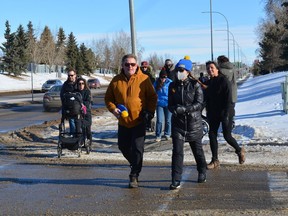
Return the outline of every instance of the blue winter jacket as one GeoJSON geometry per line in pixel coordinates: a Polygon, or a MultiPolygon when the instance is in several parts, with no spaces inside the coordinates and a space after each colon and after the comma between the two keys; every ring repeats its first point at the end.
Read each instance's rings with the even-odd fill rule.
{"type": "Polygon", "coordinates": [[[157,83],[158,79],[161,79],[159,78],[153,83],[155,84],[153,84],[158,97],[157,104],[157,106],[166,107],[168,106],[168,94],[169,86],[172,81],[171,79],[167,78],[166,79],[164,83],[164,84],[160,90],[156,90],[157,83]]]}

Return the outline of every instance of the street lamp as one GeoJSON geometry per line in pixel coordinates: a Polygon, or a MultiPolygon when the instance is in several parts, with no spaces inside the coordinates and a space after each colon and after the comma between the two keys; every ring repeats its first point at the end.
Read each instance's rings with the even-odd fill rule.
{"type": "MultiPolygon", "coordinates": [[[[211,11],[211,14],[212,13],[216,13],[221,15],[225,18],[227,26],[227,39],[228,43],[227,41],[228,53],[228,57],[229,59],[230,55],[229,49],[230,51],[229,46],[229,25],[228,20],[225,15],[219,12],[215,11],[211,11]]],[[[201,13],[210,13],[210,12],[206,11],[204,12],[201,13]]]]}
{"type": "MultiPolygon", "coordinates": [[[[234,36],[232,32],[227,30],[215,30],[218,31],[227,31],[227,33],[230,33],[232,35],[233,39],[233,43],[234,57],[234,64],[235,62],[235,40],[234,36]]],[[[229,44],[229,41],[228,42],[229,44]]]]}

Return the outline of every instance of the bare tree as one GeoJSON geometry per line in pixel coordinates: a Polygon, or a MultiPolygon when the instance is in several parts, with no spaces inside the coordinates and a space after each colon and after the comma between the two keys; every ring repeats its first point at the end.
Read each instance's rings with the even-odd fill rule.
{"type": "Polygon", "coordinates": [[[39,44],[41,51],[42,54],[40,55],[42,56],[41,63],[48,65],[49,71],[50,73],[53,65],[55,65],[56,49],[54,38],[48,26],[45,26],[45,27],[41,35],[39,44]]]}
{"type": "Polygon", "coordinates": [[[94,40],[92,42],[92,49],[95,54],[96,58],[96,62],[97,66],[101,71],[101,68],[105,68],[105,49],[108,47],[110,50],[109,45],[110,43],[108,37],[100,39],[98,41],[94,40]]]}
{"type": "Polygon", "coordinates": [[[116,68],[117,73],[119,73],[121,68],[121,60],[124,55],[128,53],[131,53],[131,39],[129,35],[123,31],[119,31],[121,32],[115,34],[114,38],[112,40],[112,44],[111,48],[112,54],[112,66],[115,70],[116,68]]]}

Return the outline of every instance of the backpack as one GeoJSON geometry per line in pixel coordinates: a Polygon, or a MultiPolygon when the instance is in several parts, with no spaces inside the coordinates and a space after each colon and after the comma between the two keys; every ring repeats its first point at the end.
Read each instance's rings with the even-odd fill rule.
{"type": "Polygon", "coordinates": [[[82,97],[80,93],[78,92],[66,92],[68,93],[64,93],[63,98],[62,104],[63,108],[64,115],[68,117],[72,117],[80,114],[81,112],[82,97]]]}

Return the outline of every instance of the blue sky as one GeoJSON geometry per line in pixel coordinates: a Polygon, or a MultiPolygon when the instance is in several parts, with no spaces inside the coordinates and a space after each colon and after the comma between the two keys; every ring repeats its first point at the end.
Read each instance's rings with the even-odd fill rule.
{"type": "MultiPolygon", "coordinates": [[[[134,0],[135,28],[138,42],[145,50],[143,57],[147,57],[151,54],[156,53],[161,56],[174,59],[176,61],[186,55],[190,56],[192,61],[203,63],[211,58],[211,42],[210,19],[209,13],[201,13],[210,10],[210,0],[134,0]]],[[[79,44],[83,42],[88,45],[91,41],[111,35],[111,38],[116,32],[124,31],[130,34],[129,0],[44,0],[11,0],[7,1],[1,0],[0,29],[0,43],[2,44],[4,40],[5,24],[6,19],[10,22],[12,32],[16,30],[21,23],[25,28],[30,20],[40,35],[46,24],[55,35],[59,27],[63,27],[66,34],[73,32],[79,44]]],[[[212,10],[221,13],[227,18],[229,25],[229,30],[234,36],[236,42],[235,49],[235,61],[239,59],[250,65],[257,56],[255,52],[258,47],[256,29],[260,20],[265,16],[263,8],[263,0],[212,0],[212,10]]],[[[214,58],[221,54],[228,55],[227,34],[227,22],[221,14],[213,13],[213,54],[214,58]]],[[[232,35],[229,33],[229,57],[232,62],[234,59],[234,51],[232,35]]]]}

